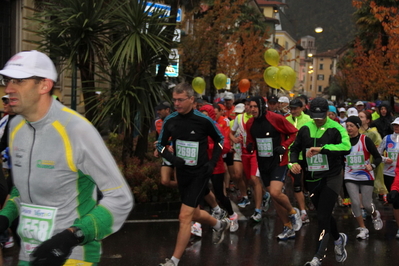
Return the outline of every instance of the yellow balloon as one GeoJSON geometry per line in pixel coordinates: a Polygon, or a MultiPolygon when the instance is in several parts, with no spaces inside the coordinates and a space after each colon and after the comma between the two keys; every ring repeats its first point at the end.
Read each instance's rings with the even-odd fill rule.
{"type": "Polygon", "coordinates": [[[265,51],[264,56],[264,60],[265,58],[266,63],[272,66],[278,66],[280,60],[280,56],[277,50],[270,48],[269,49],[265,51]]]}
{"type": "Polygon", "coordinates": [[[201,94],[205,91],[206,84],[203,78],[199,77],[197,77],[193,79],[192,84],[193,89],[198,93],[201,94]]]}
{"type": "Polygon", "coordinates": [[[286,90],[291,90],[295,84],[296,80],[296,74],[294,70],[291,67],[287,66],[280,66],[278,67],[277,78],[277,82],[286,90]]]}
{"type": "Polygon", "coordinates": [[[271,66],[264,71],[264,76],[263,74],[264,79],[267,84],[268,85],[273,88],[279,88],[281,87],[277,80],[277,73],[279,69],[277,68],[279,67],[271,66]]]}
{"type": "Polygon", "coordinates": [[[220,73],[215,76],[213,81],[214,83],[215,88],[218,90],[222,89],[222,88],[226,87],[227,81],[227,76],[224,74],[220,73]]]}

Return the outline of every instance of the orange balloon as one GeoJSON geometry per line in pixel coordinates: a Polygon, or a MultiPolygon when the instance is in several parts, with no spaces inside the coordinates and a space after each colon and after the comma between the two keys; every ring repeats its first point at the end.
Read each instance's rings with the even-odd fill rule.
{"type": "Polygon", "coordinates": [[[251,85],[249,80],[247,79],[244,79],[240,80],[240,81],[238,85],[239,90],[243,93],[247,92],[249,90],[250,86],[251,85]]]}

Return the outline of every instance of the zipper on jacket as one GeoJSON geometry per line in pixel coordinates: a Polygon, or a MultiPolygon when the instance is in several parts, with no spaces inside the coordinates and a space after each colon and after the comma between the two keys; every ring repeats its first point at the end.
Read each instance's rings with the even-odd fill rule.
{"type": "Polygon", "coordinates": [[[30,179],[31,175],[32,159],[33,148],[35,140],[35,134],[36,130],[35,129],[31,124],[27,122],[27,123],[33,131],[33,137],[32,142],[31,149],[29,157],[29,165],[28,182],[28,195],[31,203],[33,203],[32,198],[31,200],[30,185],[30,179]]]}

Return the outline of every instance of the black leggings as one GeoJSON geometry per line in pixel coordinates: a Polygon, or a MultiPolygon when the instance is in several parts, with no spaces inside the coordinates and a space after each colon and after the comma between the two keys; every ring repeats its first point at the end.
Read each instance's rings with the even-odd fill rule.
{"type": "MultiPolygon", "coordinates": [[[[225,196],[224,191],[224,173],[220,173],[222,174],[212,174],[211,179],[216,199],[220,202],[220,203],[226,210],[229,216],[234,214],[231,203],[229,198],[225,196]]],[[[209,195],[209,188],[206,188],[205,195],[209,195]]]]}
{"type": "Polygon", "coordinates": [[[316,251],[315,257],[321,259],[324,257],[325,251],[327,248],[330,235],[332,236],[334,240],[339,240],[339,233],[337,227],[336,222],[332,214],[338,195],[338,191],[342,186],[342,175],[338,176],[328,177],[316,182],[307,182],[307,187],[311,196],[312,203],[313,203],[317,211],[318,227],[318,232],[320,237],[318,239],[318,247],[316,251]]]}

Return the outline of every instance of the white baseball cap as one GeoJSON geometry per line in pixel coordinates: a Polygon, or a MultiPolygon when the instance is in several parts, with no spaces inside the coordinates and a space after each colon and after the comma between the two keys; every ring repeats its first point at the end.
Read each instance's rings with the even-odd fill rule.
{"type": "Polygon", "coordinates": [[[30,51],[24,51],[16,54],[8,60],[3,70],[0,71],[0,74],[12,78],[22,79],[35,76],[50,79],[56,82],[58,75],[54,64],[50,58],[45,54],[35,50],[30,51]]]}
{"type": "Polygon", "coordinates": [[[399,125],[399,117],[398,117],[390,124],[394,125],[395,123],[395,125],[399,125]]]}
{"type": "Polygon", "coordinates": [[[353,116],[358,116],[358,112],[356,108],[352,107],[347,110],[347,115],[348,117],[353,116]]]}
{"type": "Polygon", "coordinates": [[[281,96],[278,100],[278,102],[283,103],[289,103],[290,102],[288,98],[289,97],[281,96]]]}
{"type": "Polygon", "coordinates": [[[361,101],[357,101],[359,102],[356,102],[355,106],[356,104],[356,106],[360,105],[364,105],[365,104],[361,101]]]}
{"type": "Polygon", "coordinates": [[[230,92],[226,92],[223,98],[225,99],[223,100],[234,100],[234,94],[230,92]]]}
{"type": "Polygon", "coordinates": [[[346,112],[346,109],[344,107],[340,107],[342,108],[339,108],[339,112],[346,112]]]}
{"type": "Polygon", "coordinates": [[[237,113],[243,113],[245,109],[245,105],[242,103],[240,103],[236,105],[234,109],[234,112],[237,113]]]}

